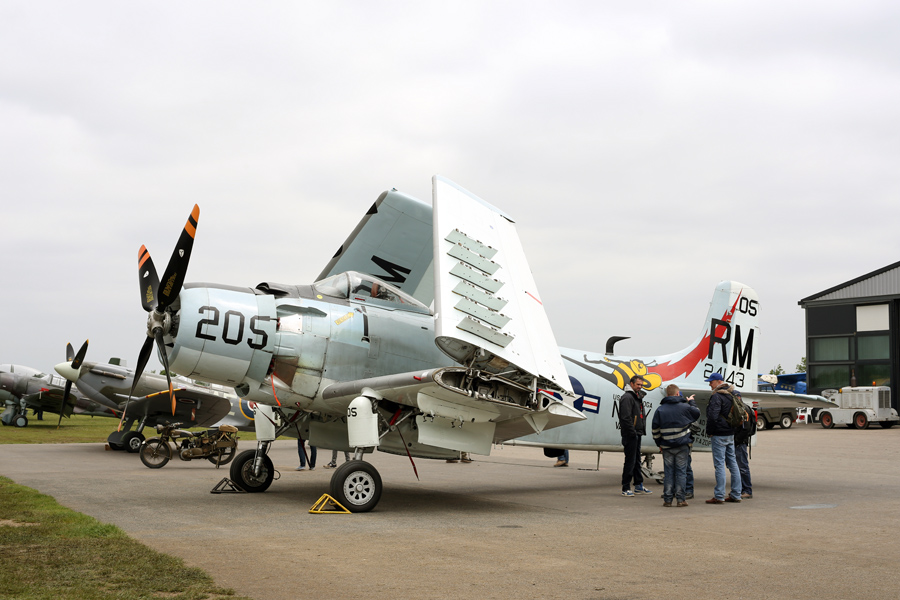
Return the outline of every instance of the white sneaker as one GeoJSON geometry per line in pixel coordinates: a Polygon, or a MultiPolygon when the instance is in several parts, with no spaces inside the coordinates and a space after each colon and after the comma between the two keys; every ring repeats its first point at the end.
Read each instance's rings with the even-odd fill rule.
{"type": "Polygon", "coordinates": [[[296,471],[300,471],[307,470],[307,467],[305,466],[300,466],[295,469],[296,471]]]}
{"type": "Polygon", "coordinates": [[[630,490],[623,490],[621,493],[622,496],[627,497],[634,497],[634,492],[630,490]]]}

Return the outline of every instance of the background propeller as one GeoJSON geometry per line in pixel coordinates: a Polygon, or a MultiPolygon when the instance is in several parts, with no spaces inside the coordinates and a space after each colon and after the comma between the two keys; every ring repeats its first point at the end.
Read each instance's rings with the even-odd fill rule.
{"type": "Polygon", "coordinates": [[[87,339],[79,350],[76,355],[70,342],[67,344],[66,353],[66,362],[56,366],[55,370],[66,379],[64,392],[59,412],[59,420],[57,428],[61,427],[61,421],[69,400],[72,384],[77,380],[80,375],[80,368],[84,360],[89,343],[87,339]]]}
{"type": "MultiPolygon", "coordinates": [[[[176,401],[172,384],[164,341],[164,337],[171,326],[171,318],[166,309],[176,300],[182,288],[189,263],[199,218],[199,206],[195,205],[185,225],[161,279],[158,278],[154,264],[146,247],[142,245],[139,251],[139,278],[142,307],[148,312],[147,337],[140,350],[131,391],[125,407],[125,411],[149,359],[155,342],[165,370],[172,404],[172,413],[175,414],[176,401]]],[[[120,431],[125,418],[124,411],[119,426],[120,431]]]]}

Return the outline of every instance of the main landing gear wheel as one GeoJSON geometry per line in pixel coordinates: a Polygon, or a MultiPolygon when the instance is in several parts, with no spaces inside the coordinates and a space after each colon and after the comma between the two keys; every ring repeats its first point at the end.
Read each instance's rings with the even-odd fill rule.
{"type": "Polygon", "coordinates": [[[27,426],[28,420],[26,416],[22,415],[17,415],[14,419],[14,426],[19,428],[23,428],[27,426]]]}
{"type": "Polygon", "coordinates": [[[830,429],[834,427],[834,422],[833,417],[830,413],[826,412],[820,412],[819,419],[820,423],[823,428],[830,429]]]}
{"type": "Polygon", "coordinates": [[[866,414],[862,412],[858,412],[854,414],[853,421],[853,425],[858,429],[867,429],[869,426],[869,422],[866,414]]]}
{"type": "Polygon", "coordinates": [[[367,512],[372,510],[379,502],[383,487],[380,475],[372,465],[364,461],[358,460],[352,460],[344,463],[334,471],[331,481],[331,494],[337,501],[351,512],[367,512]]]}
{"type": "Polygon", "coordinates": [[[228,448],[223,448],[215,455],[208,457],[208,459],[212,464],[220,466],[227,464],[232,461],[235,456],[235,447],[230,447],[228,448]]]}
{"type": "Polygon", "coordinates": [[[140,452],[141,446],[145,439],[143,435],[136,431],[129,431],[122,436],[122,445],[127,452],[132,453],[140,452]]]}
{"type": "Polygon", "coordinates": [[[140,449],[140,458],[144,465],[150,468],[160,468],[166,465],[172,456],[172,450],[168,443],[163,441],[158,438],[153,438],[143,443],[140,449]]]}
{"type": "Polygon", "coordinates": [[[267,455],[263,456],[261,472],[258,477],[253,475],[253,466],[256,450],[247,450],[237,455],[230,469],[230,478],[241,488],[247,492],[263,492],[270,486],[274,478],[275,469],[272,461],[267,455]]]}
{"type": "Polygon", "coordinates": [[[793,423],[792,419],[790,415],[783,415],[780,422],[780,426],[785,429],[786,429],[791,427],[793,423]]]}

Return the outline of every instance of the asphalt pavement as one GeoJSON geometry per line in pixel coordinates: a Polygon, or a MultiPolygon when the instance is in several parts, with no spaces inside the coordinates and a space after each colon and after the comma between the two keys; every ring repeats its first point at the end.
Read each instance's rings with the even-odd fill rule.
{"type": "Polygon", "coordinates": [[[411,599],[461,597],[486,598],[646,599],[729,598],[897,598],[900,567],[900,429],[826,430],[814,424],[761,432],[751,458],[754,498],[734,505],[706,505],[715,481],[709,453],[694,454],[697,497],[685,508],[663,508],[658,484],[651,483],[652,496],[620,497],[621,453],[572,452],[570,467],[558,468],[537,449],[503,446],[469,464],[417,459],[418,482],[407,458],[377,453],[370,457],[385,482],[384,496],[374,511],[364,514],[309,514],[309,510],[328,489],[331,471],[322,468],[331,452],[321,451],[316,471],[297,471],[296,441],[277,441],[270,455],[281,476],[262,494],[210,494],[210,490],[229,473],[204,461],[174,461],[158,471],[144,467],[137,455],[104,450],[103,444],[0,445],[0,474],[52,496],[66,506],[117,526],[151,547],[183,558],[189,565],[204,568],[217,582],[258,600],[356,598],[411,599]]]}

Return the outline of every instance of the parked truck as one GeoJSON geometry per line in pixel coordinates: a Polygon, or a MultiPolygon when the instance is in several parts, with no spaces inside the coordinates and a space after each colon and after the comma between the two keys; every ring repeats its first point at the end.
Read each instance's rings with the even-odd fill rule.
{"type": "Polygon", "coordinates": [[[823,428],[832,428],[837,424],[843,424],[851,428],[862,429],[868,428],[870,423],[877,422],[882,428],[890,428],[900,421],[897,411],[891,407],[891,401],[890,388],[885,386],[870,386],[866,387],[845,387],[838,390],[823,390],[822,395],[837,404],[837,408],[822,409],[817,416],[823,428]]]}

